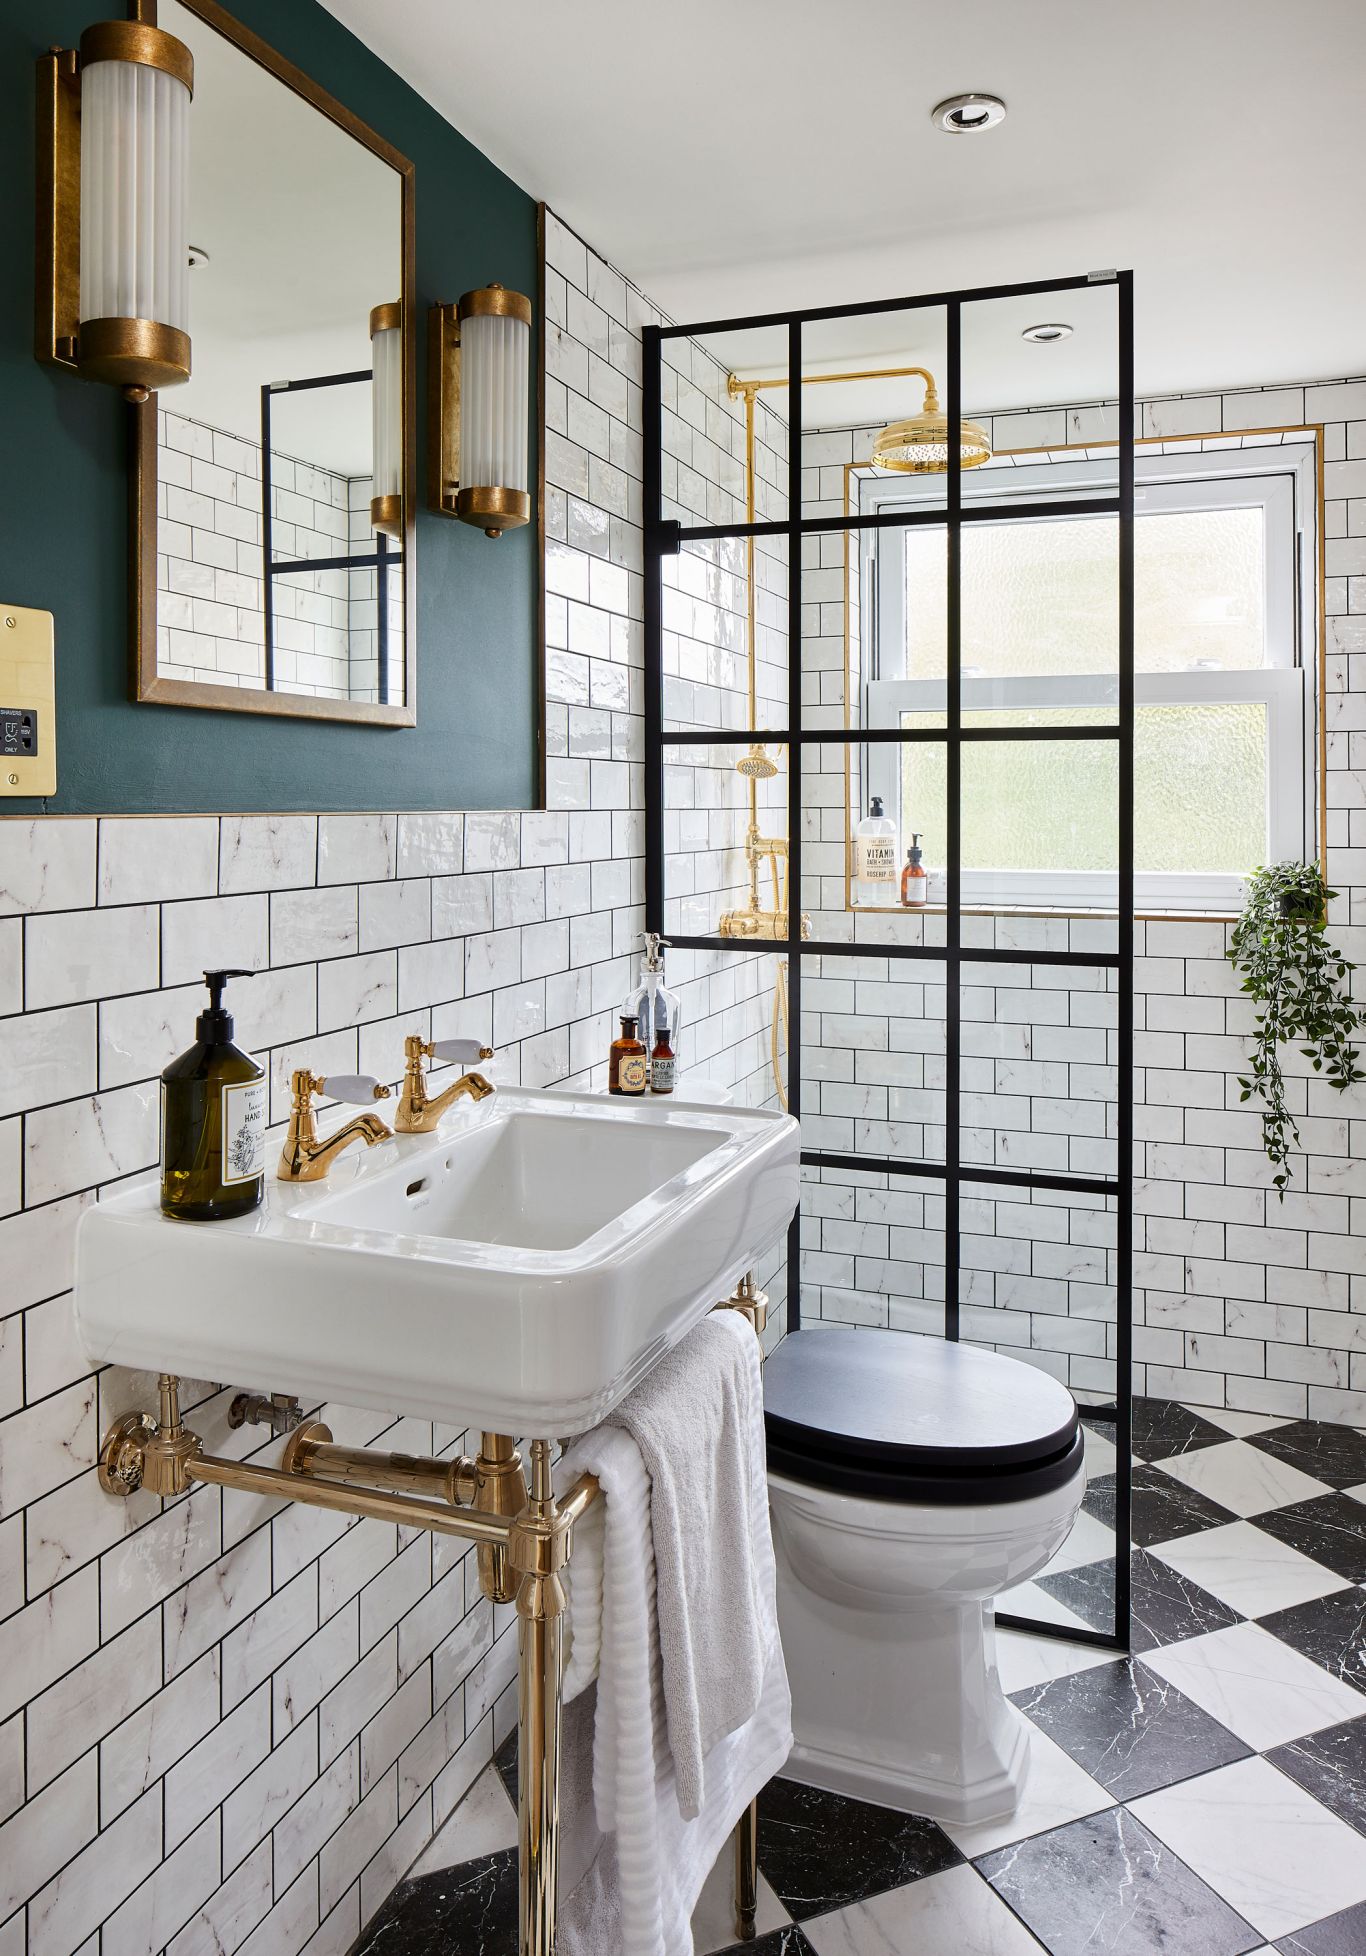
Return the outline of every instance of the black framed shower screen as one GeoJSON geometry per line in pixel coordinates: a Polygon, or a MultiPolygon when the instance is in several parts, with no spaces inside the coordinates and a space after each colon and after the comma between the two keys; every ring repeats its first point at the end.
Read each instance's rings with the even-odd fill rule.
{"type": "MultiPolygon", "coordinates": [[[[665,932],[664,749],[747,744],[751,738],[787,750],[787,939],[671,934],[677,948],[786,957],[788,980],[788,1101],[791,1114],[802,1117],[802,973],[805,959],[920,959],[942,964],[945,989],[945,1142],[943,1162],[802,1148],[802,1164],[942,1182],[944,1203],[944,1337],[959,1338],[961,1305],[961,1206],[963,1185],[1064,1193],[1113,1200],[1115,1216],[1115,1393],[1111,1404],[1084,1406],[1086,1418],[1114,1424],[1115,1458],[1113,1629],[1103,1632],[1001,1613],[1001,1625],[1109,1648],[1127,1648],[1130,1606],[1133,1183],[1134,711],[1134,461],[1132,273],[1122,271],[643,329],[644,654],[647,929],[665,932]],[[940,309],[946,330],[944,409],[950,429],[962,419],[962,312],[976,302],[1095,289],[1099,284],[1116,288],[1118,477],[1116,493],[1054,503],[983,499],[964,510],[959,444],[949,441],[945,503],[932,509],[803,516],[801,379],[804,326],[883,313],[940,309]],[[964,745],[983,740],[1040,741],[1111,741],[1117,750],[1117,911],[1115,951],[964,947],[962,925],[962,756],[964,745]],[[1114,516],[1118,533],[1117,716],[1113,725],[1005,727],[963,726],[961,544],[964,524],[1016,522],[1085,514],[1114,516]],[[1065,966],[1116,972],[1116,1173],[1097,1177],[964,1163],[961,1148],[962,966],[970,965],[1065,966]],[[934,740],[945,750],[947,838],[943,945],[802,939],[802,760],[807,748],[934,740]],[[803,723],[802,538],[918,524],[942,525],[946,535],[946,724],[941,728],[806,727],[803,723]],[[787,516],[779,520],[690,526],[662,517],[662,353],[664,341],[762,330],[785,329],[788,379],[787,516]],[[664,730],[662,561],[687,543],[765,537],[787,539],[788,726],[779,728],[664,730]]],[[[787,1238],[787,1330],[801,1325],[800,1204],[787,1238]]]]}

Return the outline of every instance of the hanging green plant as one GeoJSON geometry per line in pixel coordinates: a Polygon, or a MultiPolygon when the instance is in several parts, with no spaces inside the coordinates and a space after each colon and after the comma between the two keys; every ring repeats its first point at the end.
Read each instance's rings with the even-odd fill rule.
{"type": "Polygon", "coordinates": [[[1282,1200],[1291,1178],[1290,1153],[1301,1145],[1298,1126],[1287,1104],[1281,1062],[1281,1047],[1296,1042],[1317,1073],[1339,1091],[1366,1080],[1354,1042],[1366,1017],[1351,999],[1350,979],[1355,966],[1327,941],[1325,908],[1336,893],[1328,889],[1317,866],[1288,861],[1250,873],[1244,909],[1234,929],[1227,955],[1242,978],[1242,990],[1258,1002],[1250,1078],[1240,1078],[1241,1102],[1256,1097],[1262,1104],[1263,1147],[1275,1170],[1274,1183],[1282,1200]]]}

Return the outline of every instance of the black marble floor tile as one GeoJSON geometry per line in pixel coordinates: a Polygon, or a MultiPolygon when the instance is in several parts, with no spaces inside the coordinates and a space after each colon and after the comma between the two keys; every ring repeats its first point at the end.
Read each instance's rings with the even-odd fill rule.
{"type": "Polygon", "coordinates": [[[514,1807],[518,1805],[518,1734],[515,1727],[495,1753],[495,1765],[514,1807]]]}
{"type": "Polygon", "coordinates": [[[1132,1407],[1132,1451],[1139,1460],[1147,1461],[1168,1458],[1184,1452],[1225,1442],[1231,1437],[1227,1432],[1189,1409],[1174,1402],[1147,1398],[1135,1398],[1132,1407]]]}
{"type": "Polygon", "coordinates": [[[1122,1659],[1055,1679],[1012,1695],[1012,1701],[1117,1799],[1128,1800],[1251,1755],[1247,1746],[1150,1668],[1122,1659]]]}
{"type": "Polygon", "coordinates": [[[1138,1464],[1132,1473],[1131,1536],[1135,1546],[1142,1548],[1169,1542],[1235,1521],[1238,1516],[1156,1467],[1138,1464]]]}
{"type": "MultiPolygon", "coordinates": [[[[1144,1550],[1136,1550],[1131,1557],[1131,1650],[1140,1653],[1241,1622],[1240,1614],[1144,1550]]],[[[1076,1613],[1091,1628],[1110,1633],[1114,1628],[1114,1564],[1103,1562],[1037,1579],[1039,1587],[1076,1613]]]]}
{"type": "Polygon", "coordinates": [[[964,1857],[934,1822],[800,1785],[778,1777],[759,1796],[758,1867],[788,1911],[798,1922],[851,1904],[958,1864],[964,1857]]]}
{"type": "Polygon", "coordinates": [[[1338,1426],[1304,1419],[1248,1437],[1248,1443],[1300,1469],[1326,1485],[1340,1489],[1366,1483],[1366,1430],[1338,1426]]]}
{"type": "Polygon", "coordinates": [[[1366,1590],[1349,1588],[1259,1619],[1261,1626],[1362,1692],[1366,1692],[1366,1590]]]}
{"type": "Polygon", "coordinates": [[[1271,1750],[1265,1755],[1269,1761],[1295,1780],[1328,1809],[1361,1833],[1366,1834],[1366,1714],[1271,1750]]]}
{"type": "Polygon", "coordinates": [[[815,1950],[798,1925],[793,1924],[775,1930],[750,1942],[730,1945],[717,1956],[816,1956],[815,1950]]]}
{"type": "Polygon", "coordinates": [[[1366,1505],[1339,1491],[1253,1517],[1254,1525],[1352,1582],[1366,1581],[1366,1505]]]}
{"type": "Polygon", "coordinates": [[[1097,1956],[1098,1952],[1125,1952],[1125,1956],[1239,1956],[1262,1946],[1262,1938],[1194,1873],[1123,1808],[1114,1808],[992,1853],[974,1864],[1053,1956],[1097,1956]]]}
{"type": "Polygon", "coordinates": [[[1366,1901],[1279,1940],[1274,1946],[1281,1956],[1361,1956],[1366,1949],[1366,1901]]]}
{"type": "Polygon", "coordinates": [[[511,1849],[399,1884],[355,1944],[350,1956],[454,1956],[518,1956],[517,1851],[511,1849]]]}

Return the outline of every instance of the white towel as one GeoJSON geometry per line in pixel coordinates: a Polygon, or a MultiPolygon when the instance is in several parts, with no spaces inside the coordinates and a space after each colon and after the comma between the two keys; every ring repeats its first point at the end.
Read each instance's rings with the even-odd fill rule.
{"type": "MultiPolygon", "coordinates": [[[[661,1651],[650,1481],[634,1438],[609,1424],[573,1443],[560,1467],[564,1488],[585,1471],[597,1474],[604,1494],[576,1529],[568,1579],[571,1639],[567,1662],[562,1778],[561,1947],[565,1956],[692,1956],[690,1918],[702,1886],[736,1820],[788,1757],[792,1741],[790,1696],[776,1626],[773,1553],[768,1524],[761,1407],[756,1397],[748,1420],[746,1489],[758,1641],[766,1654],[751,1716],[704,1749],[696,1813],[684,1817],[674,1767],[661,1651]]],[[[748,1347],[737,1369],[747,1376],[751,1352],[757,1379],[757,1343],[747,1325],[737,1320],[748,1347]]],[[[695,1440],[682,1469],[703,1470],[695,1440]]],[[[698,1706],[701,1728],[712,1729],[705,1701],[698,1706]]]]}

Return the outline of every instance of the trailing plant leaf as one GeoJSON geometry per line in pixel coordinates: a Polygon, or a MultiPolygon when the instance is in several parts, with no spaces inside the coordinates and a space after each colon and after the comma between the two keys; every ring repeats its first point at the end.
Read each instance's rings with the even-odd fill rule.
{"type": "Polygon", "coordinates": [[[1339,1091],[1366,1080],[1355,1041],[1366,1017],[1351,999],[1350,978],[1356,967],[1329,944],[1326,934],[1326,906],[1336,893],[1327,888],[1318,867],[1291,861],[1258,869],[1249,876],[1244,909],[1234,929],[1227,955],[1242,979],[1242,989],[1262,1007],[1256,1017],[1250,1076],[1239,1079],[1240,1103],[1254,1097],[1262,1103],[1263,1146],[1276,1172],[1273,1179],[1281,1200],[1291,1179],[1290,1154],[1301,1145],[1298,1127],[1287,1103],[1280,1056],[1282,1047],[1295,1044],[1317,1074],[1339,1091]]]}

